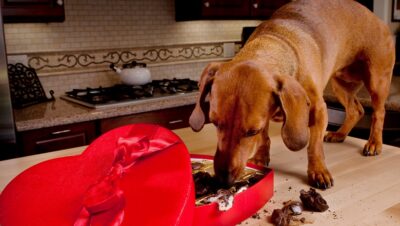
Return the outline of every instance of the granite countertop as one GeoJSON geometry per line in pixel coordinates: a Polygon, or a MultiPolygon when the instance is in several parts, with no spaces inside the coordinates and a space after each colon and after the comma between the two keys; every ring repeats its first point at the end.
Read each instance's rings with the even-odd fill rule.
{"type": "MultiPolygon", "coordinates": [[[[193,104],[195,103],[198,92],[187,94],[174,96],[170,98],[159,100],[155,99],[147,102],[121,107],[115,107],[100,109],[94,109],[86,107],[57,98],[56,101],[38,104],[22,109],[18,109],[14,111],[17,131],[24,131],[42,128],[81,122],[121,116],[175,107],[193,104]]],[[[387,110],[398,111],[400,112],[400,76],[395,76],[392,80],[390,93],[385,105],[387,110]]],[[[359,99],[363,105],[369,107],[371,102],[368,92],[363,88],[358,95],[359,99]]],[[[333,102],[337,102],[337,100],[333,93],[329,84],[328,85],[324,93],[325,100],[333,102]]]]}
{"type": "Polygon", "coordinates": [[[24,131],[62,125],[101,119],[127,115],[163,109],[187,105],[193,104],[195,103],[198,92],[192,92],[194,93],[181,94],[167,98],[158,99],[156,98],[148,101],[120,107],[115,107],[96,109],[86,107],[58,98],[54,101],[37,104],[21,109],[14,110],[14,114],[17,131],[24,131]]]}

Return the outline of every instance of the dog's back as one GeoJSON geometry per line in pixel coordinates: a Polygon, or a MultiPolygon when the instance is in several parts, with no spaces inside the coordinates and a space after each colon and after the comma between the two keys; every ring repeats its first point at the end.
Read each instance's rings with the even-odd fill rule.
{"type": "Polygon", "coordinates": [[[275,12],[271,19],[261,24],[250,38],[249,42],[261,35],[269,34],[274,35],[286,40],[293,46],[294,46],[298,56],[306,57],[308,61],[323,59],[324,61],[312,66],[322,67],[320,73],[325,79],[321,82],[325,84],[333,73],[351,64],[355,59],[361,55],[374,55],[378,58],[384,58],[388,64],[392,64],[394,60],[393,43],[388,27],[381,20],[365,7],[353,0],[297,0],[286,5],[275,12]]]}

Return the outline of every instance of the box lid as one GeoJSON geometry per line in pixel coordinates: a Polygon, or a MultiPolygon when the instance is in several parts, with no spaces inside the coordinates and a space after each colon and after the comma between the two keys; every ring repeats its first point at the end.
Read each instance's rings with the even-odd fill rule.
{"type": "Polygon", "coordinates": [[[181,140],[169,130],[158,126],[145,124],[137,124],[118,128],[104,134],[93,142],[81,155],[53,159],[38,164],[26,170],[16,177],[9,183],[0,196],[0,224],[9,226],[32,225],[69,225],[115,225],[192,225],[194,206],[194,189],[191,171],[189,152],[181,140]]]}

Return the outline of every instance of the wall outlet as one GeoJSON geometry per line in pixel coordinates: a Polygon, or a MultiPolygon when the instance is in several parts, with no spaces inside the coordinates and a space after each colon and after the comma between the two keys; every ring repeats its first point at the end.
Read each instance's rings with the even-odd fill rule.
{"type": "Polygon", "coordinates": [[[26,55],[8,55],[7,58],[8,64],[12,64],[21,63],[25,65],[26,66],[28,66],[28,56],[26,55]]]}

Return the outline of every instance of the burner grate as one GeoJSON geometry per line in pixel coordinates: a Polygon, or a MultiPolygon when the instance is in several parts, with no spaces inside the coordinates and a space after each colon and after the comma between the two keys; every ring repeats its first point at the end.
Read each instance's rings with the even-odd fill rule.
{"type": "Polygon", "coordinates": [[[104,87],[80,89],[74,89],[65,93],[70,98],[94,105],[99,104],[105,104],[125,101],[167,96],[182,93],[189,93],[198,90],[198,82],[193,80],[187,79],[170,79],[154,80],[147,84],[138,86],[126,85],[120,84],[109,87],[104,87]]]}

